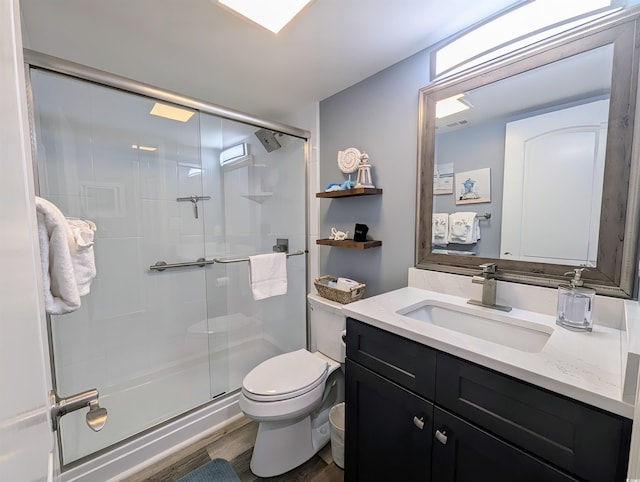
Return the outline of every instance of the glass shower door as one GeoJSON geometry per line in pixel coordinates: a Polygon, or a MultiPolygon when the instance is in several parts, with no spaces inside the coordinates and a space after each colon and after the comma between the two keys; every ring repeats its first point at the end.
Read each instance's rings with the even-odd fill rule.
{"type": "Polygon", "coordinates": [[[288,135],[262,131],[255,127],[228,120],[222,120],[202,113],[201,120],[204,193],[213,197],[205,224],[205,245],[207,258],[217,258],[225,262],[217,263],[207,270],[208,328],[212,388],[233,390],[241,387],[244,376],[259,363],[277,354],[306,347],[306,260],[304,255],[289,256],[287,260],[288,291],[286,295],[254,301],[250,287],[248,255],[274,252],[274,246],[286,240],[290,255],[306,249],[305,184],[305,140],[288,135]],[[257,136],[268,135],[272,141],[268,151],[257,136]]]}
{"type": "Polygon", "coordinates": [[[191,334],[191,327],[207,320],[206,269],[196,267],[161,271],[149,270],[158,261],[173,263],[192,261],[204,256],[204,198],[191,202],[191,196],[202,197],[202,164],[200,160],[199,115],[195,112],[183,112],[192,116],[184,122],[152,114],[155,100],[55,74],[31,69],[40,195],[56,204],[65,215],[95,221],[97,229],[94,249],[98,274],[77,312],[50,317],[57,393],[63,397],[94,387],[100,392],[100,404],[109,410],[109,419],[102,432],[94,433],[85,426],[84,414],[78,411],[61,418],[61,437],[65,465],[209,401],[211,397],[209,370],[208,340],[191,334]]]}
{"type": "Polygon", "coordinates": [[[156,100],[63,75],[31,68],[39,195],[57,205],[66,216],[92,220],[97,224],[94,247],[97,275],[77,312],[50,317],[50,328],[55,384],[60,397],[97,387],[101,403],[110,413],[103,430],[95,434],[86,426],[83,412],[70,413],[60,420],[63,464],[68,465],[240,388],[245,375],[264,359],[306,346],[306,183],[304,139],[262,130],[256,127],[172,105],[169,110],[181,120],[157,113],[156,100]],[[248,256],[283,249],[285,241],[290,255],[287,260],[288,294],[255,301],[250,288],[248,256]],[[163,267],[162,263],[190,266],[163,267]],[[196,262],[203,257],[207,265],[196,262]]]}

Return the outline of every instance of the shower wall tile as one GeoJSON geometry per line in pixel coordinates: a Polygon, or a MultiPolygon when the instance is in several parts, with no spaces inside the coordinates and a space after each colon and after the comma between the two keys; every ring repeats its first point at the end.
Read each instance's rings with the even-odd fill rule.
{"type": "Polygon", "coordinates": [[[71,137],[64,138],[60,137],[62,133],[41,139],[38,145],[38,155],[44,155],[46,159],[46,166],[38,169],[38,175],[41,192],[60,195],[81,195],[81,183],[93,180],[92,152],[88,142],[73,137],[75,133],[67,132],[71,137]]]}
{"type": "Polygon", "coordinates": [[[202,257],[205,257],[204,248],[204,237],[202,233],[193,235],[184,233],[179,237],[179,242],[176,246],[176,252],[179,259],[184,259],[190,261],[194,261],[202,257]]]}
{"type": "Polygon", "coordinates": [[[92,315],[94,320],[102,320],[126,314],[144,310],[142,299],[142,282],[146,267],[142,261],[142,238],[105,238],[100,240],[100,249],[95,248],[96,269],[100,276],[100,280],[93,280],[97,285],[93,298],[93,310],[92,315]]]}
{"type": "Polygon", "coordinates": [[[145,287],[146,291],[147,309],[153,321],[153,330],[149,332],[154,350],[161,352],[166,348],[167,339],[171,346],[175,346],[175,337],[183,339],[188,331],[189,327],[207,318],[205,299],[206,301],[205,273],[199,269],[190,269],[176,270],[150,274],[145,287]]]}
{"type": "Polygon", "coordinates": [[[100,226],[99,237],[136,237],[141,236],[142,230],[141,226],[142,208],[140,198],[140,169],[137,152],[131,149],[118,149],[111,152],[102,152],[96,155],[94,160],[95,180],[83,184],[83,197],[91,205],[100,226]]]}
{"type": "Polygon", "coordinates": [[[202,165],[197,157],[188,163],[182,162],[178,163],[178,176],[177,180],[178,186],[178,197],[186,197],[194,195],[202,195],[202,165]]]}
{"type": "MultiPolygon", "coordinates": [[[[86,369],[96,368],[96,383],[103,380],[99,372],[100,361],[104,359],[106,347],[98,343],[90,343],[89,340],[101,340],[99,327],[93,326],[88,316],[88,309],[84,306],[77,311],[66,315],[52,316],[51,321],[54,328],[54,352],[56,356],[55,366],[59,393],[71,394],[87,389],[86,385],[83,386],[86,369]]],[[[83,297],[83,304],[87,298],[83,297]]]]}
{"type": "Polygon", "coordinates": [[[79,183],[93,178],[92,154],[89,130],[72,118],[75,114],[64,113],[54,108],[46,113],[35,114],[37,123],[46,127],[37,138],[37,152],[39,157],[46,160],[46,163],[40,163],[38,169],[38,177],[41,190],[50,194],[67,195],[80,195],[79,183]]]}
{"type": "Polygon", "coordinates": [[[195,212],[193,202],[177,202],[174,200],[176,202],[178,209],[178,217],[174,221],[176,229],[178,230],[180,234],[187,235],[196,235],[194,234],[202,235],[204,234],[202,213],[203,203],[207,203],[209,201],[198,201],[198,218],[195,217],[195,212]]]}
{"type": "Polygon", "coordinates": [[[86,210],[86,206],[81,197],[77,196],[55,195],[49,195],[51,194],[41,192],[41,196],[51,202],[67,217],[76,217],[84,219],[89,219],[93,220],[96,219],[94,215],[86,210]]]}
{"type": "Polygon", "coordinates": [[[102,331],[102,340],[106,349],[106,356],[110,358],[115,357],[123,358],[129,362],[132,368],[136,366],[133,362],[139,360],[140,353],[144,353],[146,349],[147,339],[147,335],[152,326],[148,312],[141,311],[99,321],[102,331]],[[125,337],[127,342],[131,342],[137,345],[138,349],[131,351],[125,351],[121,349],[122,345],[125,341],[125,337]],[[126,337],[122,335],[126,333],[126,337]]]}
{"type": "Polygon", "coordinates": [[[140,166],[141,174],[141,195],[143,199],[152,199],[159,200],[174,199],[178,197],[177,170],[177,165],[175,161],[165,158],[161,150],[152,152],[153,156],[149,156],[141,157],[141,162],[140,166]]]}
{"type": "Polygon", "coordinates": [[[142,229],[144,244],[144,259],[147,266],[154,264],[157,260],[164,260],[169,263],[179,260],[175,247],[178,242],[178,237],[181,227],[181,219],[178,215],[178,207],[176,201],[154,200],[142,199],[142,229]]]}

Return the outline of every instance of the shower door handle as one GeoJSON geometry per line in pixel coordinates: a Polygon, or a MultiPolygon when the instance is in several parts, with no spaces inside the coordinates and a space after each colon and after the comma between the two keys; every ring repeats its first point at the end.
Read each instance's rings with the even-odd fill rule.
{"type": "Polygon", "coordinates": [[[92,389],[61,399],[53,389],[50,393],[50,409],[52,424],[52,430],[55,431],[59,428],[59,418],[69,413],[89,406],[89,410],[86,416],[86,424],[94,431],[100,431],[105,425],[107,418],[107,410],[98,404],[99,393],[96,389],[92,389]]]}

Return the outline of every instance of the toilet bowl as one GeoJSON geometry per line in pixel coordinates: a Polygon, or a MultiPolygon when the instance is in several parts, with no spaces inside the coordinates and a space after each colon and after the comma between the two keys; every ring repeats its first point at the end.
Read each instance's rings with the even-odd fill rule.
{"type": "Polygon", "coordinates": [[[253,369],[244,379],[239,401],[240,407],[247,417],[257,421],[259,425],[250,466],[252,472],[258,477],[270,477],[282,474],[302,464],[311,458],[329,441],[330,435],[328,415],[331,406],[341,401],[343,377],[341,366],[344,361],[344,344],[342,334],[345,328],[345,319],[340,310],[342,305],[311,294],[308,296],[310,307],[311,344],[317,346],[318,351],[312,352],[302,349],[275,356],[263,362],[253,369]]]}

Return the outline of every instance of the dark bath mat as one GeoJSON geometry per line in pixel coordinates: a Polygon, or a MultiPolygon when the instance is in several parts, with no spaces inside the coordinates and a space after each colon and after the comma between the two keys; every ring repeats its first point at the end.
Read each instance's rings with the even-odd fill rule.
{"type": "Polygon", "coordinates": [[[216,458],[206,463],[178,480],[177,482],[240,482],[239,478],[234,471],[231,465],[227,460],[220,458],[216,458]]]}

